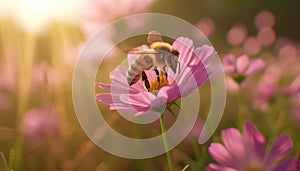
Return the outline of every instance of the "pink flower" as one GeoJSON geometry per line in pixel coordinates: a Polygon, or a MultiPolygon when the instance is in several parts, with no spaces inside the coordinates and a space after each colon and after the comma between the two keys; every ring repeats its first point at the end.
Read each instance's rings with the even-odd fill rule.
{"type": "Polygon", "coordinates": [[[100,29],[100,28],[116,19],[126,16],[143,12],[146,12],[152,0],[141,1],[137,0],[126,0],[128,1],[120,0],[107,1],[103,0],[87,0],[83,6],[83,18],[82,27],[84,31],[87,35],[88,37],[90,36],[100,29]]]}
{"type": "Polygon", "coordinates": [[[227,39],[230,44],[234,45],[238,45],[244,42],[247,36],[247,27],[243,24],[238,24],[234,25],[228,32],[227,35],[227,39]]]}
{"type": "Polygon", "coordinates": [[[248,55],[243,55],[237,58],[232,54],[230,54],[225,56],[224,55],[223,61],[224,71],[231,76],[239,83],[241,83],[246,77],[247,76],[256,73],[260,71],[265,67],[265,63],[264,61],[260,59],[256,59],[251,61],[248,55]]]}
{"type": "Polygon", "coordinates": [[[300,96],[300,76],[299,76],[297,77],[296,77],[292,83],[288,86],[286,87],[284,91],[285,93],[286,94],[292,96],[297,95],[299,94],[300,96]]]}
{"type": "Polygon", "coordinates": [[[298,126],[300,126],[300,107],[299,106],[295,106],[292,112],[292,116],[293,120],[297,122],[298,126]]]}
{"type": "Polygon", "coordinates": [[[296,77],[292,83],[283,90],[285,95],[287,95],[292,103],[293,103],[294,106],[299,106],[300,102],[300,76],[296,77]]]}
{"type": "Polygon", "coordinates": [[[215,25],[214,21],[211,18],[205,17],[203,18],[199,21],[198,22],[196,25],[198,29],[202,31],[203,34],[207,37],[211,36],[213,33],[215,29],[215,25]]]}
{"type": "Polygon", "coordinates": [[[277,85],[268,83],[262,83],[258,85],[256,94],[256,99],[254,99],[254,108],[259,109],[263,111],[265,111],[269,110],[271,104],[275,98],[275,97],[278,93],[277,94],[278,90],[277,85]]]}
{"type": "Polygon", "coordinates": [[[300,76],[297,76],[292,83],[284,89],[284,93],[288,96],[290,101],[292,102],[293,106],[292,116],[294,119],[294,120],[298,122],[298,125],[300,122],[300,76]]]}
{"type": "MultiPolygon", "coordinates": [[[[192,40],[179,36],[173,44],[173,48],[179,51],[180,55],[179,62],[180,60],[180,70],[175,74],[169,69],[167,70],[168,78],[162,77],[161,80],[165,82],[164,86],[160,86],[156,91],[149,92],[144,88],[142,80],[140,80],[135,84],[131,86],[128,85],[126,76],[127,68],[122,67],[118,67],[110,73],[110,77],[112,84],[97,83],[98,86],[110,92],[111,93],[97,94],[96,97],[99,101],[110,106],[110,110],[135,110],[135,116],[148,113],[151,109],[163,106],[177,99],[188,95],[192,91],[209,79],[209,75],[206,68],[216,53],[213,47],[206,45],[199,47],[194,50],[194,45],[192,40]]],[[[155,84],[156,76],[153,71],[146,71],[147,77],[151,84],[155,84]]],[[[128,55],[128,63],[131,64],[135,57],[134,55],[128,55]]],[[[147,46],[143,46],[139,48],[147,49],[147,46]]]]}
{"type": "Polygon", "coordinates": [[[44,106],[46,107],[32,109],[27,112],[26,113],[21,125],[22,131],[24,134],[27,143],[30,144],[35,144],[52,138],[56,138],[59,136],[60,132],[60,122],[56,112],[55,111],[53,107],[49,106],[44,106]]]}
{"type": "Polygon", "coordinates": [[[275,64],[272,64],[267,67],[264,73],[261,77],[257,86],[253,86],[254,90],[252,94],[254,95],[253,107],[260,110],[265,111],[269,110],[270,107],[276,98],[280,93],[279,87],[278,83],[282,76],[282,69],[275,64]]]}
{"type": "Polygon", "coordinates": [[[234,128],[230,128],[222,131],[221,135],[224,145],[217,143],[212,143],[209,148],[209,152],[214,159],[220,164],[210,164],[207,169],[209,171],[296,171],[297,164],[295,158],[290,158],[280,163],[277,163],[284,157],[292,151],[293,141],[286,136],[282,135],[278,137],[268,153],[266,153],[266,142],[265,138],[255,127],[251,122],[247,121],[244,124],[243,133],[241,134],[238,130],[234,128]]]}

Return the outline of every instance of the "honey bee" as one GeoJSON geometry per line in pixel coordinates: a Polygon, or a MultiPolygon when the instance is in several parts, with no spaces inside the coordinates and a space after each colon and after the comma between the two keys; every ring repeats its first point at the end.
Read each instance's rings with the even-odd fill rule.
{"type": "Polygon", "coordinates": [[[156,74],[157,78],[157,82],[160,83],[160,74],[158,68],[161,70],[161,74],[164,74],[167,79],[167,67],[171,69],[175,75],[178,64],[180,70],[179,60],[178,62],[179,56],[179,52],[173,49],[172,45],[168,43],[163,41],[161,34],[156,31],[152,31],[148,33],[147,41],[150,45],[150,49],[144,50],[140,50],[134,49],[128,54],[137,54],[137,56],[134,60],[129,67],[127,71],[127,75],[126,75],[128,83],[130,86],[136,83],[141,77],[145,87],[150,92],[150,84],[148,80],[147,76],[145,72],[147,70],[154,70],[156,74]]]}

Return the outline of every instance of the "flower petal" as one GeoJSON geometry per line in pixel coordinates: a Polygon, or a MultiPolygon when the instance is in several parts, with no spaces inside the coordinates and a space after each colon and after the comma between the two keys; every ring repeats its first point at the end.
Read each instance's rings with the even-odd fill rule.
{"type": "Polygon", "coordinates": [[[147,111],[151,108],[149,107],[145,107],[147,108],[143,107],[134,105],[122,103],[114,103],[110,105],[110,110],[129,110],[134,112],[141,111],[147,111]]]}
{"type": "Polygon", "coordinates": [[[179,58],[181,62],[186,64],[187,65],[188,65],[191,59],[193,52],[194,48],[194,44],[192,40],[188,38],[184,37],[180,37],[176,39],[172,46],[173,48],[174,49],[178,51],[179,53],[180,58],[179,58]]]}
{"type": "Polygon", "coordinates": [[[247,69],[245,73],[247,75],[256,73],[262,70],[266,65],[264,61],[260,59],[257,59],[252,62],[250,64],[247,69]]]}
{"type": "Polygon", "coordinates": [[[249,65],[250,60],[248,55],[243,55],[241,56],[237,59],[236,64],[237,72],[243,74],[244,74],[246,70],[249,65]]]}
{"type": "Polygon", "coordinates": [[[217,54],[217,53],[212,46],[206,45],[204,45],[200,47],[195,49],[194,54],[195,52],[196,58],[192,61],[191,61],[190,65],[198,65],[199,62],[203,62],[202,63],[205,67],[209,65],[209,64],[212,60],[217,54]]]}
{"type": "Polygon", "coordinates": [[[295,171],[299,169],[298,167],[297,169],[297,160],[293,158],[290,158],[282,162],[277,166],[273,169],[270,171],[295,171]]]}
{"type": "Polygon", "coordinates": [[[255,127],[251,122],[247,121],[244,124],[243,130],[243,134],[245,143],[248,153],[249,159],[249,163],[255,165],[260,165],[262,162],[265,156],[265,152],[266,142],[265,138],[255,127]]]}
{"type": "Polygon", "coordinates": [[[194,73],[189,73],[187,72],[189,68],[188,67],[185,71],[186,74],[183,74],[178,83],[180,92],[180,97],[184,97],[190,94],[193,90],[197,89],[199,85],[203,84],[205,82],[209,79],[208,75],[205,69],[204,68],[200,68],[193,72],[194,73]]]}
{"type": "Polygon", "coordinates": [[[118,67],[114,69],[110,74],[110,78],[112,82],[113,85],[117,85],[116,86],[125,88],[129,86],[127,80],[126,75],[127,71],[128,70],[122,67],[118,67]]]}
{"type": "Polygon", "coordinates": [[[114,97],[110,94],[106,93],[102,93],[104,94],[96,94],[96,98],[98,101],[103,103],[107,105],[110,105],[114,103],[118,103],[119,101],[118,99],[114,97]]]}
{"type": "Polygon", "coordinates": [[[151,111],[151,108],[146,109],[148,110],[140,111],[134,114],[134,116],[138,116],[142,115],[147,114],[151,111]]]}
{"type": "MultiPolygon", "coordinates": [[[[125,94],[121,95],[115,95],[109,94],[103,93],[105,94],[97,94],[96,97],[98,101],[110,106],[110,110],[129,110],[136,111],[136,114],[134,115],[138,115],[140,114],[149,112],[151,109],[150,105],[145,105],[144,103],[146,102],[142,101],[138,102],[140,103],[124,103],[121,99],[120,101],[120,97],[125,96],[126,96],[125,94]]],[[[133,101],[132,99],[129,100],[133,101]]],[[[142,94],[141,92],[140,94],[142,94]]]]}
{"type": "Polygon", "coordinates": [[[228,54],[223,57],[223,61],[222,59],[224,65],[235,65],[236,61],[236,57],[232,54],[228,54]]]}
{"type": "Polygon", "coordinates": [[[164,97],[166,98],[168,103],[173,101],[176,100],[176,99],[181,97],[180,91],[178,86],[172,85],[174,86],[167,86],[163,87],[159,90],[158,95],[160,97],[164,97]]]}
{"type": "Polygon", "coordinates": [[[223,130],[221,134],[221,136],[225,146],[231,154],[233,156],[233,160],[235,160],[239,165],[240,166],[236,169],[241,170],[242,168],[246,168],[243,166],[247,165],[248,162],[246,148],[244,144],[243,136],[241,134],[238,129],[232,128],[228,128],[230,129],[223,130]]]}
{"type": "Polygon", "coordinates": [[[231,54],[227,54],[229,55],[225,55],[222,60],[224,71],[225,73],[230,74],[235,74],[236,70],[236,65],[235,67],[236,60],[235,56],[231,54]]]}
{"type": "Polygon", "coordinates": [[[222,144],[218,143],[211,143],[211,144],[208,149],[210,154],[219,164],[235,168],[237,169],[239,167],[236,167],[237,163],[237,162],[233,156],[231,154],[222,144]]]}
{"type": "Polygon", "coordinates": [[[144,86],[144,81],[143,83],[142,79],[141,79],[134,84],[130,86],[128,86],[138,91],[139,92],[147,92],[147,91],[144,86]]]}
{"type": "Polygon", "coordinates": [[[238,170],[223,166],[221,166],[214,164],[209,164],[208,168],[207,166],[207,171],[238,171],[238,170]]]}
{"type": "Polygon", "coordinates": [[[127,87],[128,89],[123,89],[126,88],[126,87],[118,87],[110,84],[100,83],[96,83],[97,86],[111,92],[113,94],[119,94],[130,93],[135,94],[141,92],[131,87],[127,87]]]}
{"type": "Polygon", "coordinates": [[[145,92],[146,93],[132,94],[124,94],[120,95],[120,100],[125,103],[127,104],[139,106],[143,107],[147,107],[146,108],[151,106],[151,105],[150,101],[149,96],[151,93],[145,92]]]}
{"type": "Polygon", "coordinates": [[[206,69],[201,67],[200,69],[199,67],[197,68],[193,71],[193,76],[195,79],[197,83],[197,86],[200,86],[201,85],[209,79],[209,75],[206,69]]]}
{"type": "Polygon", "coordinates": [[[291,152],[293,146],[293,142],[288,136],[282,135],[280,136],[279,136],[272,147],[270,151],[265,159],[264,164],[266,166],[271,166],[275,163],[282,159],[284,157],[291,152]]]}
{"type": "Polygon", "coordinates": [[[155,71],[151,70],[147,71],[146,70],[146,74],[149,81],[152,82],[157,78],[155,71]]]}
{"type": "Polygon", "coordinates": [[[152,94],[152,95],[149,96],[151,105],[151,108],[157,108],[155,107],[165,106],[167,103],[167,98],[162,96],[157,96],[153,95],[151,92],[150,94],[152,94]]]}

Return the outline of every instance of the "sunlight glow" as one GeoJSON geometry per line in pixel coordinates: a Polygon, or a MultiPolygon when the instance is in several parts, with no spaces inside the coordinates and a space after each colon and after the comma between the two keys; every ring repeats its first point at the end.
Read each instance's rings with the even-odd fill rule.
{"type": "Polygon", "coordinates": [[[79,13],[82,2],[82,0],[13,0],[15,1],[7,0],[0,0],[0,16],[11,16],[27,31],[36,33],[41,31],[47,27],[52,21],[74,22],[78,22],[80,14],[79,13]]]}

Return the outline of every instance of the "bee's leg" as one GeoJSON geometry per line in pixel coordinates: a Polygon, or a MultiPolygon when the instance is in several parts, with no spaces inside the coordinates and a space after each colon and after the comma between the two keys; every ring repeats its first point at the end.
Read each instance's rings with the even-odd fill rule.
{"type": "Polygon", "coordinates": [[[154,69],[154,70],[156,74],[158,83],[160,83],[160,76],[159,72],[157,68],[154,69]]]}
{"type": "Polygon", "coordinates": [[[146,73],[143,71],[142,72],[142,80],[144,83],[145,88],[149,91],[150,89],[150,84],[147,77],[146,73]]]}
{"type": "Polygon", "coordinates": [[[163,70],[166,77],[166,81],[168,77],[168,75],[166,69],[167,66],[165,66],[167,65],[163,66],[163,70]]]}

